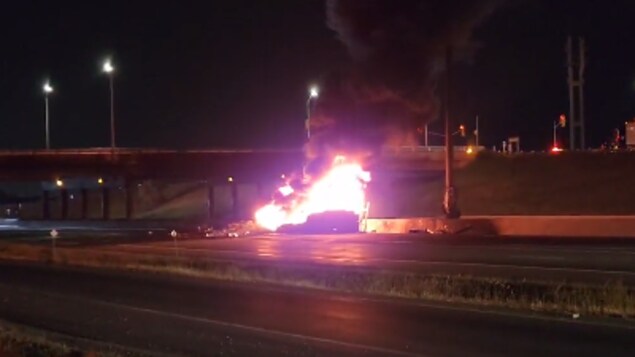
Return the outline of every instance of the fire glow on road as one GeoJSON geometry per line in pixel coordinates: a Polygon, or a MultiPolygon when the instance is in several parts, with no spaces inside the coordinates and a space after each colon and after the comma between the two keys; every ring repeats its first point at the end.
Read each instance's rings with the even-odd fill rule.
{"type": "Polygon", "coordinates": [[[302,191],[287,184],[277,189],[282,199],[276,200],[261,208],[255,214],[256,223],[266,229],[273,231],[284,225],[295,225],[305,223],[311,215],[332,211],[343,211],[352,212],[358,215],[362,214],[365,209],[366,203],[365,191],[366,185],[371,179],[369,172],[363,170],[360,164],[348,160],[342,156],[337,156],[329,170],[321,177],[309,183],[308,187],[302,191]]]}

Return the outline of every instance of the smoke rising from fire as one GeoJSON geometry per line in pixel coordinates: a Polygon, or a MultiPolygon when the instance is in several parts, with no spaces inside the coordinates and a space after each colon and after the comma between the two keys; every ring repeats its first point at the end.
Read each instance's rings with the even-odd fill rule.
{"type": "Polygon", "coordinates": [[[322,82],[320,96],[312,113],[311,124],[312,137],[308,147],[309,157],[328,156],[335,152],[344,150],[348,152],[375,151],[383,144],[411,144],[415,142],[416,126],[438,118],[440,103],[436,91],[439,78],[443,71],[444,53],[449,45],[460,52],[470,47],[472,31],[493,11],[501,1],[493,0],[326,0],[327,24],[346,47],[352,59],[350,66],[329,74],[322,82]]]}

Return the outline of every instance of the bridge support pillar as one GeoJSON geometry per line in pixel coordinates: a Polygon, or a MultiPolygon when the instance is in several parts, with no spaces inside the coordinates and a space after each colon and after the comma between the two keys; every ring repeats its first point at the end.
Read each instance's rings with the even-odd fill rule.
{"type": "Polygon", "coordinates": [[[206,184],[207,184],[207,201],[208,219],[210,222],[214,219],[215,213],[215,209],[214,184],[212,180],[208,180],[206,184]]]}
{"type": "Polygon", "coordinates": [[[126,218],[127,220],[131,220],[133,218],[134,214],[134,202],[136,187],[132,181],[127,180],[125,186],[125,196],[126,202],[125,200],[126,212],[126,218]]]}
{"type": "Polygon", "coordinates": [[[64,220],[68,218],[68,214],[69,204],[68,199],[69,201],[69,194],[67,189],[62,189],[60,190],[61,208],[61,212],[60,216],[62,220],[64,220]]]}
{"type": "Polygon", "coordinates": [[[43,191],[42,192],[42,217],[45,221],[46,220],[50,219],[50,195],[49,191],[45,190],[43,191]]]}
{"type": "Polygon", "coordinates": [[[88,191],[86,188],[82,188],[80,192],[81,206],[81,219],[87,219],[88,217],[88,208],[89,202],[88,191]]]}
{"type": "Polygon", "coordinates": [[[107,221],[110,217],[110,189],[104,186],[101,190],[101,207],[102,219],[107,221]]]}
{"type": "Polygon", "coordinates": [[[233,219],[238,220],[240,215],[240,208],[238,198],[238,185],[237,183],[232,181],[230,184],[232,208],[232,213],[233,219]]]}

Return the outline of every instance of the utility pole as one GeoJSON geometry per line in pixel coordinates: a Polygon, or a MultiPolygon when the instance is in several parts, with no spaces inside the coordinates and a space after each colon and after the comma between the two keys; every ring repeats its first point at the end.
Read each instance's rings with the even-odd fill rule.
{"type": "Polygon", "coordinates": [[[475,119],[475,145],[478,151],[479,143],[479,138],[480,134],[479,129],[479,116],[477,115],[475,119]]]}
{"type": "Polygon", "coordinates": [[[569,144],[571,150],[580,149],[585,149],[585,126],[584,103],[584,75],[586,63],[585,57],[586,55],[586,47],[584,38],[580,37],[576,38],[577,42],[570,35],[566,43],[567,64],[568,72],[569,104],[569,122],[570,120],[569,144]],[[577,43],[577,48],[574,48],[575,42],[577,43]],[[577,51],[577,58],[574,58],[577,51]]]}
{"type": "Polygon", "coordinates": [[[44,85],[43,88],[45,103],[45,141],[46,149],[49,150],[50,148],[50,131],[49,108],[49,95],[53,92],[53,88],[48,80],[44,85]]]}
{"type": "Polygon", "coordinates": [[[459,218],[460,214],[457,203],[457,194],[454,186],[453,169],[453,148],[452,131],[454,127],[452,123],[450,112],[450,101],[451,73],[452,51],[451,47],[448,47],[446,53],[446,73],[444,93],[445,97],[443,109],[445,124],[445,190],[443,204],[443,208],[446,218],[459,218]]]}
{"type": "Polygon", "coordinates": [[[102,71],[108,76],[109,82],[110,104],[110,141],[112,154],[114,154],[116,146],[115,135],[115,125],[114,102],[114,82],[113,84],[114,71],[115,69],[110,59],[108,59],[103,63],[102,71]]]}
{"type": "Polygon", "coordinates": [[[426,123],[424,127],[424,133],[425,137],[424,141],[426,149],[429,147],[429,141],[428,128],[428,124],[426,123]]]}

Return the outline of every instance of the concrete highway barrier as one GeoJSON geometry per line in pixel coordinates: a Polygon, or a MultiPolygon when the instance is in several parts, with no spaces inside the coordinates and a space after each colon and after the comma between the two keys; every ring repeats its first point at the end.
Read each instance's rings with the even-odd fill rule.
{"type": "Polygon", "coordinates": [[[445,233],[483,234],[507,236],[548,236],[571,237],[596,237],[635,238],[635,216],[465,216],[460,219],[452,220],[439,217],[389,218],[370,218],[362,224],[362,230],[366,232],[385,233],[403,233],[414,232],[445,233]]]}

